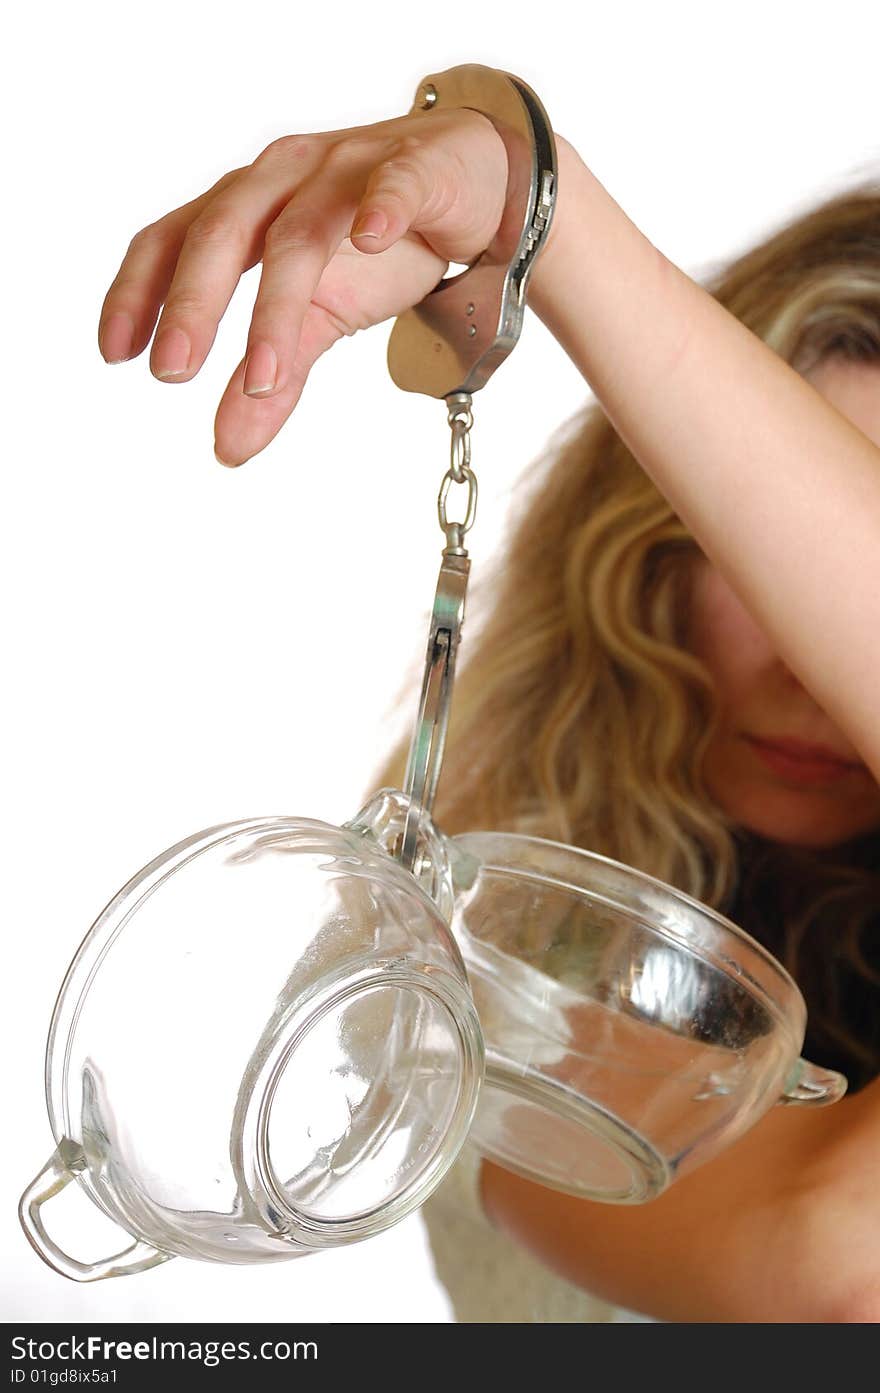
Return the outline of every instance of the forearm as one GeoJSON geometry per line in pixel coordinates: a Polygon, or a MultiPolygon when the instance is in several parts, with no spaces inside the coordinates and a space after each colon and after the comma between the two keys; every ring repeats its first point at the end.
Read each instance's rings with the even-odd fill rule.
{"type": "Polygon", "coordinates": [[[633,225],[566,142],[560,140],[560,200],[547,247],[536,262],[528,302],[573,359],[632,452],[767,633],[781,655],[880,778],[880,730],[874,694],[880,685],[880,648],[865,639],[880,633],[880,451],[818,392],[672,264],[633,225]]]}
{"type": "Polygon", "coordinates": [[[489,1218],[561,1275],[610,1301],[670,1322],[880,1322],[880,1197],[877,1180],[880,1151],[880,1081],[856,1096],[819,1113],[777,1107],[727,1152],[677,1182],[657,1200],[642,1206],[614,1206],[585,1202],[539,1187],[488,1164],[483,1166],[483,1198],[489,1218]]]}

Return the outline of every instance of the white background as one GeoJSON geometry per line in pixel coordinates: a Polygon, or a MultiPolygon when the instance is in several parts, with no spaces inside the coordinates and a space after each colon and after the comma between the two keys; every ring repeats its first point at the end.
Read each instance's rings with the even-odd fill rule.
{"type": "MultiPolygon", "coordinates": [[[[410,721],[440,546],[433,503],[449,449],[442,404],[396,390],[384,365],[389,324],[338,345],[315,370],[298,409],[269,449],[236,472],[213,460],[213,411],[243,348],[258,271],[246,275],[200,377],[185,387],[157,383],[141,360],[108,368],[98,356],[95,333],[102,299],[133,233],[254,156],[276,135],[363,124],[406,112],[424,74],[475,61],[519,74],[628,213],[671,258],[698,276],[800,207],[880,167],[877,85],[880,9],[876,1],[827,3],[523,3],[429,6],[385,0],[379,5],[157,1],[137,7],[86,1],[13,8],[6,20],[3,407],[4,776],[3,849],[5,1135],[0,1180],[0,1301],[5,1319],[324,1319],[378,1322],[450,1319],[444,1294],[434,1282],[418,1216],[362,1246],[268,1269],[233,1269],[179,1260],[137,1278],[80,1288],[52,1274],[30,1251],[14,1219],[18,1195],[52,1149],[42,1093],[43,1045],[55,994],[77,942],[114,891],[156,853],[199,828],[253,814],[292,813],[340,821],[354,812],[388,741],[410,721]]],[[[497,541],[509,488],[587,391],[578,373],[532,314],[517,351],[477,400],[473,455],[482,495],[471,547],[475,576],[497,541]]],[[[57,1204],[59,1227],[71,1222],[66,1194],[57,1204]]]]}

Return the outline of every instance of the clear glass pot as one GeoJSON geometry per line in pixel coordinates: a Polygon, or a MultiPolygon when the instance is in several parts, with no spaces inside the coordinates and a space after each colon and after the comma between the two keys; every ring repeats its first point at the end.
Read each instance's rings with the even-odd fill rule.
{"type": "Polygon", "coordinates": [[[806,1023],[805,1003],[794,981],[773,956],[724,916],[657,880],[592,852],[516,834],[472,833],[445,841],[455,890],[453,928],[468,970],[486,1044],[486,1074],[470,1138],[482,1153],[507,1168],[559,1190],[604,1202],[639,1203],[655,1197],[677,1177],[707,1160],[739,1137],[775,1103],[815,1105],[834,1102],[844,1094],[847,1081],[837,1072],[819,1069],[800,1058],[806,1023]]]}
{"type": "Polygon", "coordinates": [[[83,1282],[142,1270],[176,1255],[238,1263],[288,1258],[376,1235],[416,1208],[439,1183],[467,1136],[483,1072],[482,1038],[462,961],[448,926],[448,887],[426,870],[419,885],[375,840],[387,802],[381,794],[342,828],[302,818],[253,819],[216,827],[182,841],[151,862],[117,894],[90,929],[66,975],[52,1018],[46,1060],[47,1102],[57,1150],[22,1198],[19,1215],[38,1254],[62,1274],[83,1282]],[[102,1262],[84,1263],[62,1251],[45,1229],[41,1206],[74,1177],[98,1207],[134,1238],[133,1246],[102,1262]],[[437,889],[441,910],[425,887],[437,889]]]}
{"type": "Polygon", "coordinates": [[[287,1258],[378,1234],[427,1199],[469,1137],[485,1156],[529,1178],[583,1197],[613,1203],[642,1203],[732,1142],[777,1102],[819,1105],[841,1097],[846,1080],[800,1059],[807,1013],[796,984],[769,953],[724,917],[657,880],[593,853],[524,835],[477,832],[446,838],[422,814],[412,874],[395,859],[405,839],[409,799],[385,788],[342,828],[306,819],[256,819],[211,829],[171,848],[125,885],[92,927],[68,972],[53,1017],[47,1052],[47,1097],[57,1150],[21,1200],[21,1220],[34,1247],[57,1271],[81,1281],[135,1272],[178,1254],[233,1263],[287,1258]],[[60,1250],[45,1230],[40,1207],[74,1176],[100,1208],[134,1237],[133,1247],[100,1263],[82,1263],[60,1250]]]}
{"type": "MultiPolygon", "coordinates": [[[[413,871],[448,918],[464,959],[485,1042],[485,1073],[469,1140],[487,1157],[510,1170],[573,1195],[609,1203],[643,1203],[735,1141],[777,1103],[817,1106],[837,1101],[847,1089],[843,1075],[811,1065],[800,1056],[806,1025],[806,1003],[792,978],[769,952],[724,916],[657,879],[597,854],[548,840],[510,833],[476,832],[446,837],[423,812],[419,825],[422,841],[413,871]]],[[[392,852],[402,843],[409,804],[403,793],[385,789],[373,800],[370,830],[392,852]]]]}

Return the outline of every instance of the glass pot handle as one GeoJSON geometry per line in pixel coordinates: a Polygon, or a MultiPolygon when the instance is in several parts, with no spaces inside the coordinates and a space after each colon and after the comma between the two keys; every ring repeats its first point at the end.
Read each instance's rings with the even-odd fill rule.
{"type": "Polygon", "coordinates": [[[63,1147],[58,1147],[42,1170],[25,1190],[19,1205],[19,1218],[27,1238],[40,1257],[58,1273],[75,1281],[88,1282],[137,1273],[164,1262],[175,1255],[160,1251],[144,1241],[135,1241],[130,1247],[111,1257],[91,1263],[84,1263],[72,1258],[56,1245],[45,1229],[40,1212],[42,1205],[57,1194],[75,1177],[66,1164],[63,1147]]]}
{"type": "MultiPolygon", "coordinates": [[[[418,823],[418,835],[411,873],[448,924],[452,917],[454,906],[454,891],[449,860],[451,845],[433,823],[429,814],[423,810],[418,823]]],[[[362,837],[366,836],[395,860],[399,861],[412,805],[408,796],[402,790],[386,787],[379,790],[354,817],[343,823],[342,827],[362,837]]]]}
{"type": "Polygon", "coordinates": [[[822,1106],[839,1101],[847,1090],[847,1079],[837,1071],[826,1069],[821,1069],[800,1057],[796,1062],[786,1081],[779,1103],[818,1106],[822,1106]]]}

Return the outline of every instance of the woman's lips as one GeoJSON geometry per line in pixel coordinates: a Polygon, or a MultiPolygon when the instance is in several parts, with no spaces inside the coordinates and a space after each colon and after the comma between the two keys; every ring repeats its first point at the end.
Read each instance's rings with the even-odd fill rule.
{"type": "Polygon", "coordinates": [[[841,779],[865,768],[860,762],[846,760],[827,748],[789,739],[769,740],[746,736],[748,742],[762,761],[775,772],[793,782],[812,784],[841,779]]]}

